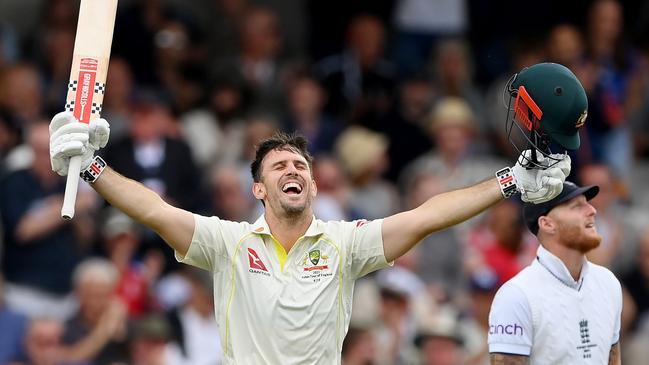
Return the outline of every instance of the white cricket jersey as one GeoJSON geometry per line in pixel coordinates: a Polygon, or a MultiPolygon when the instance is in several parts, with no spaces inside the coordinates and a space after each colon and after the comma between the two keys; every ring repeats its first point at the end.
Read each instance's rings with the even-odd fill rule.
{"type": "Polygon", "coordinates": [[[183,258],[176,255],[179,261],[213,272],[216,321],[220,330],[225,364],[253,365],[260,364],[340,364],[342,343],[350,321],[353,287],[356,279],[372,271],[388,266],[384,254],[381,228],[383,220],[344,222],[324,222],[314,218],[304,236],[299,239],[288,253],[272,235],[263,215],[254,223],[225,221],[218,218],[195,215],[195,231],[187,255],[183,258]]]}
{"type": "Polygon", "coordinates": [[[503,353],[530,356],[530,365],[548,364],[607,364],[611,347],[619,341],[620,321],[622,306],[622,295],[620,283],[608,269],[584,260],[579,280],[575,281],[561,260],[539,245],[537,259],[499,289],[493,302],[489,317],[489,331],[488,340],[490,353],[503,353]]]}

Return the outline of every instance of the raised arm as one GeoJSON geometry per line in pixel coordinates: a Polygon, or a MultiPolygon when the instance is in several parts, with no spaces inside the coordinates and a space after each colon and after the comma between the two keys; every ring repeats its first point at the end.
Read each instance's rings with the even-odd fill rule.
{"type": "Polygon", "coordinates": [[[140,223],[155,231],[161,237],[176,251],[183,256],[187,253],[194,231],[194,217],[192,213],[175,207],[165,202],[159,195],[138,182],[121,175],[110,168],[106,168],[97,180],[90,185],[112,205],[140,223]]]}
{"type": "MultiPolygon", "coordinates": [[[[172,206],[165,202],[159,195],[137,182],[122,176],[107,166],[90,185],[111,204],[138,222],[150,228],[160,235],[173,249],[183,256],[187,253],[194,232],[194,218],[191,213],[172,206]]],[[[70,157],[80,155],[82,161],[81,170],[94,171],[95,175],[104,165],[97,165],[93,160],[95,151],[105,146],[108,140],[110,131],[108,123],[102,119],[93,120],[89,125],[78,123],[71,113],[59,113],[52,120],[50,124],[50,154],[53,170],[63,176],[67,175],[70,157]],[[89,168],[90,164],[95,164],[95,169],[89,168]]]]}
{"type": "MultiPolygon", "coordinates": [[[[497,172],[495,177],[469,187],[440,194],[432,197],[417,208],[385,218],[382,229],[385,256],[388,262],[398,258],[429,234],[450,227],[466,220],[478,214],[502,200],[504,196],[508,197],[519,191],[524,201],[539,203],[552,199],[562,191],[563,183],[570,172],[570,157],[559,155],[563,160],[551,166],[542,169],[536,168],[527,168],[526,162],[531,151],[527,150],[522,153],[514,167],[510,169],[506,168],[497,172]]],[[[542,165],[544,160],[539,160],[542,165]]]]}
{"type": "Polygon", "coordinates": [[[429,199],[417,208],[388,217],[384,220],[382,230],[385,256],[389,262],[404,254],[417,243],[431,233],[453,226],[470,218],[499,202],[503,199],[497,178],[493,178],[473,186],[436,195],[429,199]]]}

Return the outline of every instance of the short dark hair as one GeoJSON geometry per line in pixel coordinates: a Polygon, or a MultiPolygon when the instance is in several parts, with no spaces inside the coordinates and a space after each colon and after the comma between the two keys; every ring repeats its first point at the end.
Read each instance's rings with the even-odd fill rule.
{"type": "Polygon", "coordinates": [[[254,182],[261,182],[261,177],[262,161],[269,152],[275,150],[296,152],[306,159],[312,174],[313,173],[312,164],[313,158],[307,149],[308,142],[306,138],[298,133],[294,132],[289,134],[281,131],[275,133],[273,136],[263,141],[257,146],[254,160],[251,164],[251,172],[254,182]]]}

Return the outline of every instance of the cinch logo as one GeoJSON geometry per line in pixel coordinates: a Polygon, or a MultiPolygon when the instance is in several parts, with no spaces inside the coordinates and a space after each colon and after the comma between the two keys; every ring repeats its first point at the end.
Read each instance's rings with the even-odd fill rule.
{"type": "Polygon", "coordinates": [[[502,325],[489,325],[489,334],[492,335],[502,334],[511,335],[516,335],[523,336],[523,329],[520,325],[516,324],[512,324],[502,325]]]}
{"type": "Polygon", "coordinates": [[[248,248],[249,267],[252,269],[262,270],[263,271],[268,272],[268,271],[261,259],[259,257],[257,253],[252,248],[248,248]]]}

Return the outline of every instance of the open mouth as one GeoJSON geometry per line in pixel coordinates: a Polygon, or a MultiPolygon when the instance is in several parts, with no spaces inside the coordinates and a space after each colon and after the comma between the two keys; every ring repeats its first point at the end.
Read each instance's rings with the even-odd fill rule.
{"type": "Polygon", "coordinates": [[[282,192],[283,192],[289,195],[299,195],[302,191],[303,189],[301,185],[296,182],[288,182],[282,186],[282,192]]]}
{"type": "Polygon", "coordinates": [[[586,226],[587,229],[591,229],[595,228],[595,223],[593,222],[589,223],[587,223],[586,226]]]}

